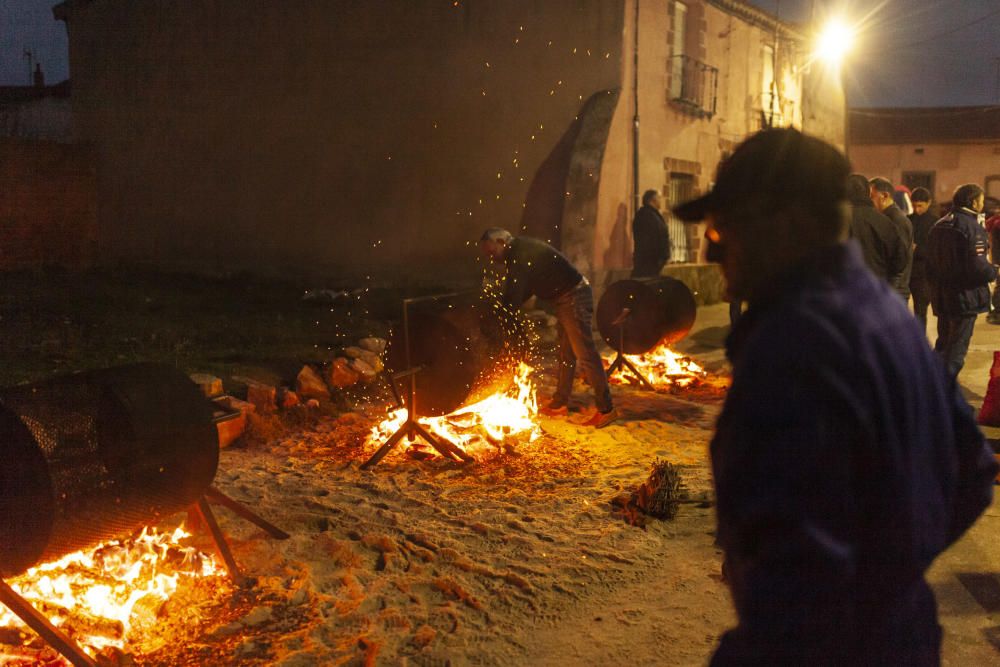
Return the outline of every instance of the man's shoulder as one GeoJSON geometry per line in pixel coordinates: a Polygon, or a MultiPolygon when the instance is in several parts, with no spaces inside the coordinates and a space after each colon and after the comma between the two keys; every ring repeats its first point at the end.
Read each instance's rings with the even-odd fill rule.
{"type": "Polygon", "coordinates": [[[747,337],[740,356],[750,362],[748,366],[764,373],[769,373],[777,369],[815,364],[824,359],[831,359],[841,353],[849,353],[849,347],[839,324],[844,317],[844,313],[833,300],[820,296],[807,294],[798,296],[772,308],[758,320],[752,333],[747,337]]]}
{"type": "Polygon", "coordinates": [[[892,220],[882,213],[878,211],[873,207],[856,208],[857,219],[865,224],[882,233],[892,232],[896,229],[892,220]]]}
{"type": "Polygon", "coordinates": [[[526,236],[515,236],[510,245],[512,251],[526,253],[535,252],[551,247],[548,243],[534,237],[526,236]]]}
{"type": "Polygon", "coordinates": [[[884,215],[893,221],[903,225],[909,226],[911,222],[904,212],[895,205],[892,205],[885,210],[884,215]]]}
{"type": "Polygon", "coordinates": [[[770,310],[760,321],[752,341],[748,340],[748,349],[755,348],[758,353],[768,350],[781,357],[798,356],[831,360],[836,358],[853,359],[857,353],[855,347],[860,339],[880,335],[889,323],[913,319],[907,309],[889,287],[869,273],[852,272],[835,279],[836,286],[807,287],[793,294],[770,310]]]}

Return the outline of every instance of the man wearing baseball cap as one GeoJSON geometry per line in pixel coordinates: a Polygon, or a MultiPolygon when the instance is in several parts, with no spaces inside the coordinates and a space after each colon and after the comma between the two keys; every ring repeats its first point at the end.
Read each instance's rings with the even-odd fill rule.
{"type": "Polygon", "coordinates": [[[933,559],[959,537],[990,503],[997,465],[955,383],[946,372],[903,302],[865,267],[856,243],[845,243],[847,219],[846,184],[850,166],[836,148],[792,129],[769,129],[751,136],[719,167],[712,191],[673,210],[682,220],[706,220],[732,298],[748,301],[749,309],[726,340],[734,377],[710,448],[717,495],[718,540],[725,553],[725,570],[740,623],[723,637],[711,664],[800,664],[938,665],[941,635],[934,597],[923,576],[933,559]]]}

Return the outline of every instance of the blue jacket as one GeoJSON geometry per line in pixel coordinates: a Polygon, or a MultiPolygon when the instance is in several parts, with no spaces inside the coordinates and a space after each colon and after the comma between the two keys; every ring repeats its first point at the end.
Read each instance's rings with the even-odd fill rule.
{"type": "Polygon", "coordinates": [[[908,309],[889,287],[865,269],[858,247],[852,243],[827,249],[788,277],[779,293],[765,303],[753,303],[727,341],[734,377],[710,448],[717,493],[718,540],[725,553],[727,577],[740,623],[724,635],[711,664],[937,665],[941,640],[934,597],[923,576],[934,559],[966,530],[990,503],[997,465],[954,381],[949,379],[908,309]]]}
{"type": "Polygon", "coordinates": [[[933,310],[938,317],[966,317],[989,311],[990,295],[988,284],[997,279],[997,268],[988,260],[989,237],[983,226],[979,224],[977,213],[966,208],[959,208],[936,222],[930,230],[926,244],[926,267],[933,310]]]}

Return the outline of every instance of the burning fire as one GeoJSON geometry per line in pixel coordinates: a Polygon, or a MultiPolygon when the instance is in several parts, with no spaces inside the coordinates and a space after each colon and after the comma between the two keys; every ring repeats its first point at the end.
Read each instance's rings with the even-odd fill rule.
{"type": "MultiPolygon", "coordinates": [[[[624,355],[654,387],[666,389],[675,387],[683,389],[698,384],[706,378],[707,374],[697,363],[672,351],[665,343],[642,355],[624,355]]],[[[630,372],[626,369],[610,379],[612,383],[636,382],[630,372]]],[[[613,362],[615,353],[611,352],[604,356],[605,365],[608,366],[613,362]]]]}
{"type": "MultiPolygon", "coordinates": [[[[431,433],[446,439],[471,455],[498,446],[511,439],[532,442],[542,434],[537,422],[537,400],[535,387],[531,377],[534,368],[522,362],[515,373],[512,386],[507,392],[497,393],[445,416],[420,418],[421,423],[425,425],[431,433]]],[[[407,417],[406,407],[391,412],[386,419],[372,428],[366,443],[371,449],[377,447],[402,425],[407,417]]]]}
{"type": "MultiPolygon", "coordinates": [[[[175,591],[181,578],[211,577],[223,574],[212,557],[180,543],[191,535],[180,526],[172,533],[160,533],[144,529],[138,538],[105,543],[89,551],[79,551],[52,562],[40,565],[9,581],[10,586],[57,626],[91,652],[96,652],[108,647],[123,648],[132,635],[152,626],[163,604],[175,591]]],[[[0,627],[25,628],[19,618],[0,603],[0,627]]]]}

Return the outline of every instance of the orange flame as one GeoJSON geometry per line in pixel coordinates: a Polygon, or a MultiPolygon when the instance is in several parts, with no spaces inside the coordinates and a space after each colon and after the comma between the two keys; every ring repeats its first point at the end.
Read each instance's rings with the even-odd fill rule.
{"type": "MultiPolygon", "coordinates": [[[[79,643],[95,652],[107,647],[124,648],[141,615],[137,606],[156,609],[174,593],[181,577],[211,577],[223,574],[212,557],[180,543],[191,535],[180,527],[171,533],[160,533],[144,529],[138,538],[106,543],[88,551],[79,551],[55,561],[36,566],[9,581],[12,588],[79,643]]],[[[0,627],[25,627],[17,616],[0,603],[0,627]]]]}
{"type": "MultiPolygon", "coordinates": [[[[642,355],[624,355],[655,388],[687,388],[700,382],[707,377],[706,371],[691,359],[673,352],[667,344],[661,344],[652,350],[642,355]]],[[[627,370],[612,377],[609,381],[616,383],[631,381],[631,375],[627,370]]],[[[604,355],[605,366],[611,364],[616,353],[612,352],[604,355]]]]}
{"type": "MultiPolygon", "coordinates": [[[[508,391],[496,393],[474,404],[462,408],[446,416],[421,418],[421,422],[433,434],[448,440],[471,455],[494,449],[505,442],[513,439],[532,442],[542,434],[537,422],[537,399],[535,386],[531,378],[533,368],[522,362],[515,373],[512,386],[508,391]]],[[[406,407],[391,412],[387,418],[373,427],[366,441],[368,448],[375,449],[403,424],[407,417],[406,407]]]]}

